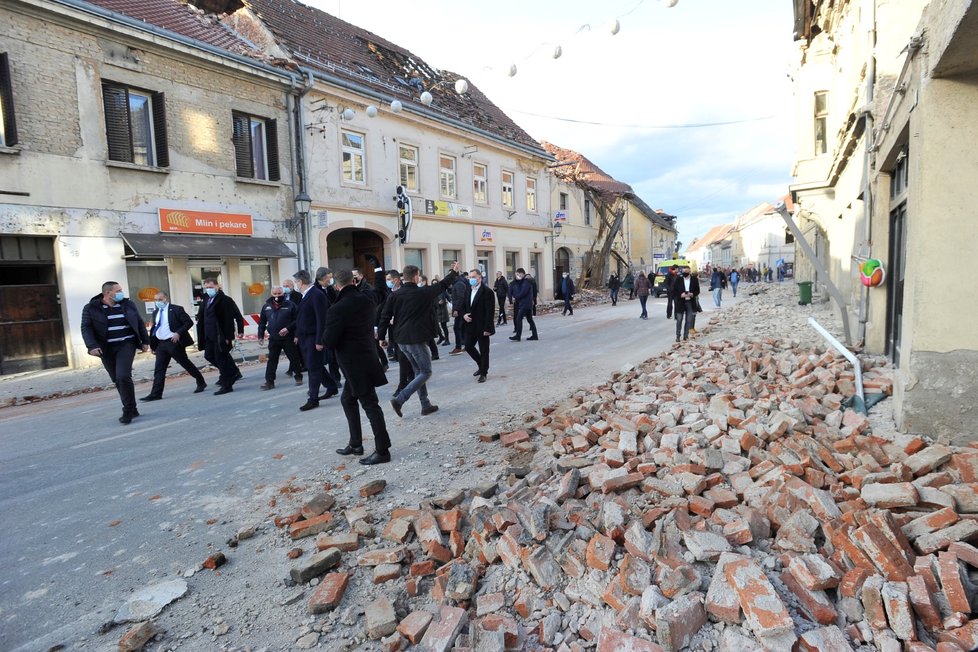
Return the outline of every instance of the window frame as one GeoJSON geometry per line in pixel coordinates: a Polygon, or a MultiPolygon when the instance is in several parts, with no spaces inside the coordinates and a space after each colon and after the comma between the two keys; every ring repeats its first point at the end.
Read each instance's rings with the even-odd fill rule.
{"type": "Polygon", "coordinates": [[[421,194],[420,159],[420,147],[408,143],[398,142],[398,178],[399,184],[404,188],[407,193],[416,194],[421,194]],[[415,184],[413,188],[406,183],[404,173],[406,166],[413,167],[415,184]],[[402,149],[406,149],[412,151],[415,157],[413,162],[407,161],[402,154],[402,149]]]}
{"type": "Polygon", "coordinates": [[[584,198],[583,209],[584,222],[585,226],[591,226],[592,222],[592,217],[591,212],[592,204],[589,198],[584,198]]]}
{"type": "Polygon", "coordinates": [[[360,187],[365,187],[368,181],[368,177],[366,169],[366,134],[362,132],[349,129],[339,129],[340,147],[340,180],[342,184],[360,187]],[[345,144],[345,135],[350,135],[360,138],[361,145],[359,148],[345,144]],[[359,167],[362,177],[359,181],[355,178],[353,162],[359,157],[360,165],[359,167]],[[347,171],[345,163],[345,158],[348,154],[351,158],[350,177],[347,177],[347,171]]]}
{"type": "Polygon", "coordinates": [[[558,210],[564,211],[568,210],[569,202],[569,194],[564,192],[559,192],[558,197],[558,210]]]}
{"type": "Polygon", "coordinates": [[[501,185],[500,189],[501,195],[501,204],[503,208],[510,209],[515,209],[515,180],[516,176],[515,172],[504,169],[501,172],[501,185]],[[509,174],[509,182],[507,183],[506,178],[509,174]]]}
{"type": "Polygon", "coordinates": [[[0,146],[9,148],[18,144],[14,101],[13,97],[12,78],[10,71],[8,52],[1,52],[0,57],[0,146]]]}
{"type": "Polygon", "coordinates": [[[458,168],[457,157],[440,151],[439,156],[439,193],[442,198],[451,199],[458,199],[458,168]],[[451,181],[451,194],[446,193],[446,181],[451,181]],[[451,161],[451,168],[444,167],[443,163],[446,159],[451,161]]]}
{"type": "Polygon", "coordinates": [[[477,162],[473,162],[473,203],[486,206],[489,206],[488,183],[488,164],[477,162]],[[477,174],[476,169],[481,167],[483,171],[482,175],[477,174]],[[479,187],[481,182],[481,191],[479,187]]]}
{"type": "Polygon", "coordinates": [[[538,180],[534,177],[527,177],[525,190],[526,198],[526,204],[527,212],[535,214],[538,212],[536,185],[538,180]]]}
{"type": "Polygon", "coordinates": [[[829,96],[829,91],[815,91],[813,95],[813,143],[815,156],[821,156],[828,154],[828,118],[829,112],[828,108],[829,96]],[[823,100],[821,110],[819,107],[819,99],[823,100]],[[819,138],[819,133],[821,129],[821,141],[819,138]]]}
{"type": "Polygon", "coordinates": [[[232,110],[232,145],[234,149],[235,169],[235,174],[237,178],[273,182],[281,181],[279,162],[279,156],[277,136],[277,120],[240,111],[232,110]],[[255,122],[261,122],[263,126],[264,146],[263,150],[265,173],[264,177],[258,176],[256,168],[253,128],[255,122]],[[247,129],[242,130],[243,123],[247,123],[247,129]]]}
{"type": "Polygon", "coordinates": [[[106,154],[107,160],[147,168],[168,168],[169,164],[165,102],[164,93],[137,87],[105,79],[101,79],[101,86],[107,150],[106,154]],[[152,143],[153,153],[152,160],[144,164],[136,162],[136,154],[133,130],[133,120],[130,98],[132,94],[148,98],[149,133],[148,142],[152,143]],[[124,119],[120,108],[112,103],[124,99],[125,111],[124,119]]]}

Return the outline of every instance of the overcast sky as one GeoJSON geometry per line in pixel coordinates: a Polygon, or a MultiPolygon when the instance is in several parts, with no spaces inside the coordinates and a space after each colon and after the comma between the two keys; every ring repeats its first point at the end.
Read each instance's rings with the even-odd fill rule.
{"type": "Polygon", "coordinates": [[[793,51],[791,3],[786,0],[681,0],[671,9],[660,0],[491,0],[418,0],[410,3],[387,0],[305,0],[312,5],[403,46],[434,66],[463,74],[535,138],[581,152],[614,177],[631,185],[648,204],[679,216],[680,239],[686,243],[764,201],[774,202],[788,190],[793,151],[788,70],[793,51]],[[675,128],[662,127],[747,120],[726,126],[675,128]],[[612,37],[606,25],[617,16],[622,29],[612,37]],[[551,54],[558,43],[564,54],[556,61],[551,54]],[[514,62],[519,71],[510,79],[506,72],[514,62]]]}

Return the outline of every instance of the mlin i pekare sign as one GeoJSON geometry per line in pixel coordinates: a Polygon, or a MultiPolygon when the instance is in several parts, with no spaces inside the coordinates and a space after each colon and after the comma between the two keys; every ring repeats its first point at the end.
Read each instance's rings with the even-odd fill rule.
{"type": "Polygon", "coordinates": [[[178,233],[249,236],[253,235],[253,220],[251,215],[247,214],[228,213],[160,208],[159,213],[160,233],[178,233]]]}

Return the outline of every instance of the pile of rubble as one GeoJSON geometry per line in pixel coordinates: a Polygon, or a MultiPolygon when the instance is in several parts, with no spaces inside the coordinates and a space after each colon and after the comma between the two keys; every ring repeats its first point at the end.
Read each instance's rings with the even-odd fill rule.
{"type": "MultiPolygon", "coordinates": [[[[608,290],[578,289],[572,300],[572,305],[575,309],[597,305],[610,304],[610,296],[608,290]]],[[[539,300],[537,307],[537,314],[540,315],[564,311],[564,303],[562,299],[561,300],[547,301],[539,300]]]]}
{"type": "MultiPolygon", "coordinates": [[[[978,535],[978,450],[930,443],[917,436],[872,432],[870,419],[844,406],[854,392],[854,375],[842,356],[765,337],[747,342],[720,341],[679,345],[670,353],[530,418],[522,430],[481,436],[511,449],[526,464],[510,467],[504,481],[423,501],[417,507],[392,509],[383,503],[383,480],[363,486],[358,503],[339,508],[328,492],[315,497],[299,512],[276,519],[294,540],[317,535],[314,555],[300,557],[290,572],[293,582],[315,586],[306,608],[318,617],[296,644],[301,647],[349,648],[374,638],[388,651],[415,645],[436,651],[537,649],[576,650],[852,650],[863,649],[953,652],[978,647],[978,620],[971,619],[978,550],[965,542],[978,535]]],[[[892,387],[888,368],[866,368],[866,382],[887,392],[892,387]]]]}

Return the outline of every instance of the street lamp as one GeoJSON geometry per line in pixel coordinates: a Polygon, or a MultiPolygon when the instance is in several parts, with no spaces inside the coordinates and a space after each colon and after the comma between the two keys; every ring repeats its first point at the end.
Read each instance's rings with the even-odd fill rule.
{"type": "Polygon", "coordinates": [[[298,217],[289,221],[289,231],[294,232],[299,231],[299,236],[296,241],[302,241],[302,249],[305,265],[303,265],[303,260],[300,258],[300,266],[308,267],[309,262],[307,240],[305,236],[306,232],[305,225],[311,206],[311,199],[305,190],[301,190],[294,198],[294,205],[298,217]]]}
{"type": "Polygon", "coordinates": [[[556,267],[555,247],[554,240],[561,234],[562,228],[562,221],[555,220],[550,224],[551,228],[551,236],[544,236],[545,241],[549,239],[551,246],[552,274],[553,278],[555,297],[557,286],[556,273],[557,265],[556,267]]]}

